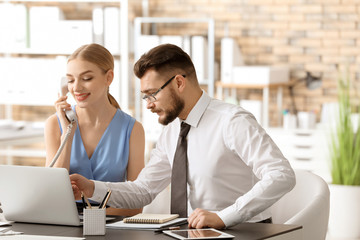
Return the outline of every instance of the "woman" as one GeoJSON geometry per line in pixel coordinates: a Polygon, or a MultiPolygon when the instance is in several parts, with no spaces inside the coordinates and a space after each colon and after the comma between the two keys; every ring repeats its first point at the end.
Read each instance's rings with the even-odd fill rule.
{"type": "MultiPolygon", "coordinates": [[[[113,182],[132,181],[136,179],[139,173],[144,166],[144,157],[145,139],[143,126],[129,115],[120,110],[119,105],[109,92],[109,87],[113,80],[114,74],[114,59],[110,52],[99,44],[89,44],[79,48],[68,58],[67,68],[68,90],[75,100],[77,104],[73,107],[66,102],[68,96],[60,96],[55,103],[56,112],[46,120],[45,129],[46,157],[46,166],[50,165],[65,136],[69,122],[65,116],[65,110],[74,110],[78,120],[73,127],[66,143],[54,166],[68,169],[70,174],[78,173],[90,179],[113,182]]],[[[108,209],[107,215],[116,215],[129,216],[139,213],[141,209],[126,210],[122,209],[108,209]]]]}

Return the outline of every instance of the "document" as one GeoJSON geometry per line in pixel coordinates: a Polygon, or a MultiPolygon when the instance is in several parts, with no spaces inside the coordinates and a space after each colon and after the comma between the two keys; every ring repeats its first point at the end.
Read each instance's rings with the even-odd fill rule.
{"type": "Polygon", "coordinates": [[[17,232],[13,231],[9,228],[0,228],[0,237],[3,236],[7,236],[14,235],[23,234],[23,232],[17,232]]]}
{"type": "Polygon", "coordinates": [[[124,229],[144,230],[157,230],[168,227],[173,226],[178,226],[187,223],[187,218],[177,218],[170,221],[163,223],[159,224],[155,224],[137,223],[124,223],[123,221],[119,221],[114,223],[105,224],[107,228],[124,229]]]}
{"type": "Polygon", "coordinates": [[[13,240],[79,240],[84,239],[86,238],[76,237],[71,237],[55,236],[51,236],[33,235],[13,235],[11,236],[6,236],[6,240],[10,239],[13,240]]]}
{"type": "Polygon", "coordinates": [[[4,222],[0,221],[0,226],[10,226],[13,222],[14,221],[10,221],[4,222]]]}

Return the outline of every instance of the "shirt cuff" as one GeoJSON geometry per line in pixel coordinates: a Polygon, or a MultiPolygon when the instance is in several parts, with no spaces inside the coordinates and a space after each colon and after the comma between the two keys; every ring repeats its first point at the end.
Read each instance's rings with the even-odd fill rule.
{"type": "Polygon", "coordinates": [[[239,214],[236,210],[235,211],[233,206],[230,206],[216,213],[218,214],[218,215],[224,223],[226,227],[227,228],[235,225],[239,223],[244,221],[244,219],[242,219],[241,214],[239,214]]]}
{"type": "Polygon", "coordinates": [[[105,183],[106,182],[97,181],[93,180],[95,187],[94,186],[94,191],[93,195],[90,199],[97,202],[101,202],[102,201],[104,197],[107,192],[107,188],[108,189],[105,183]]]}

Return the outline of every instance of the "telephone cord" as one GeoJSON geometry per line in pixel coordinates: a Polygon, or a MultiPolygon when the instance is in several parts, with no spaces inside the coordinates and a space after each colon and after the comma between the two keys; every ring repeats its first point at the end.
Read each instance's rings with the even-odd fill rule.
{"type": "Polygon", "coordinates": [[[75,121],[71,121],[67,128],[67,129],[64,140],[62,142],[59,148],[50,165],[49,166],[49,167],[53,167],[53,166],[56,162],[62,151],[64,147],[66,142],[67,142],[69,136],[70,136],[73,126],[73,125],[75,121]]]}

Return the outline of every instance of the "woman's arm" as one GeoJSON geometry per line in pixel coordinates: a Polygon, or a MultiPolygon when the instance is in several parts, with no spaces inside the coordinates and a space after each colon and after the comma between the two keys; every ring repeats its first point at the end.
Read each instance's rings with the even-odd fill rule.
{"type": "Polygon", "coordinates": [[[130,181],[135,181],[138,176],[141,170],[143,169],[145,165],[144,161],[145,145],[145,135],[143,127],[140,123],[136,121],[133,128],[130,138],[129,151],[129,158],[127,170],[127,180],[130,181]]]}
{"type": "Polygon", "coordinates": [[[46,156],[46,162],[45,166],[49,166],[59,147],[61,142],[60,140],[61,136],[59,125],[57,122],[57,118],[56,114],[53,114],[47,119],[45,123],[44,136],[45,140],[46,156]]]}
{"type": "MultiPolygon", "coordinates": [[[[66,128],[61,135],[61,133],[56,114],[54,114],[47,119],[45,123],[44,138],[45,136],[46,159],[45,167],[48,167],[51,163],[57,152],[61,144],[61,140],[62,142],[65,137],[66,132],[66,128]]],[[[72,132],[69,136],[67,141],[65,144],[63,149],[54,166],[54,167],[65,168],[69,171],[70,165],[70,157],[71,151],[72,141],[76,127],[76,125],[72,128],[72,132]]]]}
{"type": "MultiPolygon", "coordinates": [[[[60,146],[61,142],[65,138],[65,133],[61,134],[60,128],[58,122],[56,114],[54,114],[47,119],[45,123],[45,129],[44,133],[45,137],[46,159],[46,163],[45,166],[48,167],[51,163],[60,146]]],[[[68,139],[63,149],[54,166],[54,167],[65,168],[69,171],[70,165],[70,158],[72,142],[73,137],[74,133],[74,129],[68,139]]]]}
{"type": "MultiPolygon", "coordinates": [[[[45,123],[45,130],[44,134],[45,136],[46,158],[46,166],[50,165],[61,144],[66,134],[67,128],[69,124],[68,120],[66,119],[64,109],[71,110],[71,105],[66,102],[68,96],[60,96],[58,100],[55,103],[55,108],[58,114],[54,114],[47,119],[45,123]],[[61,133],[58,121],[58,116],[62,127],[62,135],[61,133]]],[[[74,125],[66,143],[54,167],[65,168],[69,171],[70,165],[70,158],[72,141],[77,125],[74,121],[74,125]]]]}

